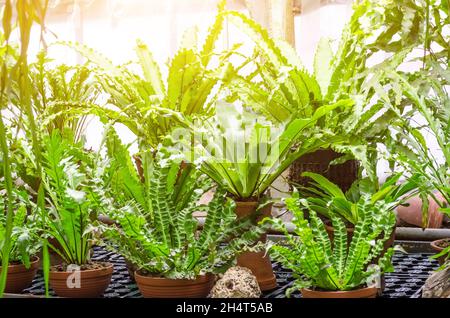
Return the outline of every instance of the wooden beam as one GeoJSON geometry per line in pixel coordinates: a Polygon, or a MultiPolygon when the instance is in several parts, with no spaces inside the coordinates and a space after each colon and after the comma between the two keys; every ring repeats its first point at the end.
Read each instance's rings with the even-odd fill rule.
{"type": "Polygon", "coordinates": [[[247,7],[253,19],[269,30],[271,36],[285,40],[293,46],[295,46],[295,37],[294,16],[299,10],[299,0],[246,0],[247,7]]]}

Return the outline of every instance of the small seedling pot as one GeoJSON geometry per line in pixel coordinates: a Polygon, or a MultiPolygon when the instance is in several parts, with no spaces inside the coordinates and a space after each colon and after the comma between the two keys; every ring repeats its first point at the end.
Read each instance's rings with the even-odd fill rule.
{"type": "Polygon", "coordinates": [[[378,289],[375,287],[367,287],[359,289],[347,291],[326,291],[316,290],[305,288],[306,289],[301,289],[301,293],[303,298],[377,298],[378,289]]]}
{"type": "Polygon", "coordinates": [[[85,270],[81,270],[77,273],[72,271],[58,271],[55,266],[52,267],[49,276],[50,286],[58,296],[72,298],[96,298],[102,296],[110,283],[113,271],[113,265],[106,262],[102,268],[85,270]],[[79,284],[76,282],[79,278],[79,284]]]}
{"type": "MultiPolygon", "coordinates": [[[[262,291],[270,290],[276,288],[277,286],[276,278],[273,272],[271,261],[268,255],[263,251],[261,252],[242,252],[237,258],[237,262],[238,266],[249,268],[257,279],[259,286],[262,291]]],[[[236,201],[236,213],[239,219],[256,213],[257,208],[259,204],[257,201],[236,201]]],[[[264,207],[258,220],[258,221],[266,217],[270,217],[272,205],[270,203],[264,207]]],[[[265,242],[267,238],[264,234],[260,239],[261,242],[265,242]]]]}
{"type": "MultiPolygon", "coordinates": [[[[8,268],[6,284],[5,291],[3,292],[8,293],[17,294],[22,293],[23,290],[30,286],[35,276],[38,269],[39,263],[39,257],[33,257],[29,268],[26,268],[24,264],[13,265],[9,265],[8,268]]],[[[1,272],[1,265],[0,270],[1,272]]]]}
{"type": "Polygon", "coordinates": [[[146,298],[206,298],[214,285],[215,279],[214,275],[210,274],[199,276],[195,279],[191,280],[187,279],[170,279],[161,277],[146,275],[140,271],[135,271],[135,280],[142,295],[146,298]]]}
{"type": "MultiPolygon", "coordinates": [[[[432,249],[436,251],[436,255],[444,250],[444,245],[447,244],[447,246],[450,245],[450,238],[446,238],[442,239],[436,240],[430,243],[432,249]]],[[[439,263],[439,265],[443,265],[445,261],[446,257],[446,255],[443,255],[437,259],[439,263]]]]}

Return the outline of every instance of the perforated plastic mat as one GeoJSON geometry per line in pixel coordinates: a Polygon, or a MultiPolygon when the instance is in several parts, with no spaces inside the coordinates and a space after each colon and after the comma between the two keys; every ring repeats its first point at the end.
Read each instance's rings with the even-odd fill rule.
{"type": "MultiPolygon", "coordinates": [[[[437,262],[429,259],[430,254],[419,253],[409,254],[398,253],[393,256],[394,273],[388,273],[385,277],[385,288],[381,297],[390,298],[415,298],[420,297],[420,291],[425,281],[432,271],[438,267],[437,262]]],[[[107,261],[113,263],[114,267],[114,271],[111,283],[103,296],[109,298],[113,297],[126,298],[137,298],[141,296],[137,286],[131,279],[126,266],[125,261],[122,256],[116,254],[105,250],[95,246],[93,260],[96,261],[107,261]]],[[[283,298],[287,289],[291,286],[294,280],[290,271],[284,268],[278,263],[274,263],[273,266],[277,279],[278,287],[271,291],[264,293],[263,297],[268,298],[283,298]]],[[[36,295],[44,295],[44,282],[41,274],[39,273],[30,288],[24,291],[24,293],[36,295]]],[[[291,297],[296,298],[302,297],[299,292],[294,292],[291,297]]],[[[52,291],[50,295],[55,295],[52,291]]]]}

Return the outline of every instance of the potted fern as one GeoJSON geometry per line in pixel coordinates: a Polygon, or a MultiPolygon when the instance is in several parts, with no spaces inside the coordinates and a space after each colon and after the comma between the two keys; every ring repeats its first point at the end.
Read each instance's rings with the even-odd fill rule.
{"type": "Polygon", "coordinates": [[[243,222],[237,220],[234,211],[234,202],[226,198],[225,191],[218,189],[209,204],[205,205],[197,203],[203,193],[210,188],[210,181],[190,164],[180,171],[181,159],[173,156],[162,147],[155,157],[142,155],[145,180],[140,181],[127,151],[115,136],[109,142],[109,149],[113,149],[111,143],[114,139],[114,158],[110,162],[113,169],[105,172],[110,189],[120,189],[119,180],[127,182],[128,193],[111,191],[118,194],[104,201],[111,205],[109,216],[116,222],[111,226],[106,226],[104,231],[107,246],[122,255],[137,268],[134,276],[143,297],[206,297],[215,282],[214,273],[223,271],[233,263],[236,253],[253,244],[262,233],[262,230],[253,226],[250,220],[243,222]],[[198,210],[207,214],[202,230],[198,230],[198,220],[193,216],[198,210]],[[127,159],[118,161],[117,158],[127,159]]]}
{"type": "MultiPolygon", "coordinates": [[[[12,222],[12,234],[9,238],[10,243],[9,260],[5,290],[6,293],[20,293],[26,288],[30,286],[37,272],[39,263],[39,258],[37,255],[41,247],[39,234],[39,224],[36,219],[36,215],[27,215],[27,208],[30,204],[27,192],[18,192],[17,189],[14,193],[16,198],[15,203],[17,207],[14,214],[12,222]]],[[[6,218],[3,212],[0,216],[0,248],[3,248],[6,238],[6,218]]],[[[2,249],[0,249],[0,260],[3,260],[2,253],[2,249]]],[[[1,197],[0,202],[1,206],[5,205],[1,197]]]]}
{"type": "MultiPolygon", "coordinates": [[[[270,204],[262,205],[257,213],[258,206],[267,200],[267,190],[275,179],[295,160],[304,154],[317,149],[327,143],[322,138],[321,133],[314,128],[314,123],[328,112],[343,104],[337,104],[319,107],[315,112],[304,118],[293,119],[285,124],[276,125],[262,119],[248,111],[239,109],[231,104],[225,103],[218,105],[215,117],[208,121],[200,122],[201,127],[194,126],[194,150],[190,159],[201,164],[201,170],[228,192],[229,196],[236,202],[236,212],[239,217],[254,216],[270,216],[271,212],[270,204]]],[[[264,252],[243,254],[238,257],[238,265],[250,268],[257,278],[262,290],[266,290],[277,287],[270,260],[264,252]]],[[[263,235],[261,241],[266,240],[263,235]]]]}
{"type": "Polygon", "coordinates": [[[375,298],[377,294],[377,280],[382,273],[392,271],[391,259],[393,252],[393,248],[388,249],[376,264],[371,264],[373,260],[379,257],[383,249],[384,242],[388,240],[395,223],[395,215],[386,209],[381,210],[373,206],[367,196],[362,204],[363,213],[357,223],[352,237],[348,238],[343,220],[330,211],[330,215],[334,229],[334,241],[328,236],[323,222],[304,200],[299,198],[298,192],[285,201],[287,206],[294,216],[293,223],[295,227],[294,234],[289,233],[281,220],[265,219],[264,223],[268,223],[285,234],[286,240],[270,247],[270,253],[272,257],[294,272],[297,279],[287,292],[288,296],[295,290],[300,290],[304,298],[375,298]],[[309,213],[309,221],[305,218],[303,209],[305,205],[309,213]]]}
{"type": "MultiPolygon", "coordinates": [[[[412,176],[402,183],[397,183],[402,176],[402,173],[397,173],[388,178],[385,183],[376,190],[371,181],[366,178],[356,181],[346,193],[342,192],[338,186],[327,179],[323,176],[312,172],[304,172],[303,176],[308,177],[311,181],[309,187],[300,188],[300,191],[305,198],[308,207],[324,218],[325,227],[332,240],[334,235],[334,228],[331,221],[331,215],[335,215],[344,221],[349,240],[353,235],[357,223],[364,215],[366,206],[365,202],[370,202],[374,209],[379,209],[383,211],[392,211],[400,205],[405,203],[408,199],[417,192],[417,185],[419,181],[419,176],[412,176]]],[[[385,243],[385,249],[393,245],[395,237],[395,231],[392,231],[389,239],[385,243]]]]}
{"type": "Polygon", "coordinates": [[[110,283],[113,270],[113,264],[102,262],[94,262],[90,260],[91,252],[91,247],[94,243],[95,237],[98,202],[92,189],[93,177],[93,168],[88,165],[90,161],[88,155],[81,149],[62,138],[58,130],[54,130],[51,135],[44,138],[43,167],[43,183],[47,196],[47,205],[45,211],[41,211],[45,224],[46,237],[53,238],[53,243],[49,242],[49,247],[62,258],[63,263],[51,267],[49,277],[50,285],[58,296],[67,297],[97,297],[101,296],[110,283]]]}

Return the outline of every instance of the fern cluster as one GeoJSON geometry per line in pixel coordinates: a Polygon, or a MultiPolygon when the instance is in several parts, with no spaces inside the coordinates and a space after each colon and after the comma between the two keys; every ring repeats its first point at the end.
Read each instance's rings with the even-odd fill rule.
{"type": "Polygon", "coordinates": [[[238,221],[234,212],[234,202],[227,198],[223,190],[217,189],[211,202],[207,205],[198,205],[198,200],[205,190],[202,186],[202,178],[197,171],[190,172],[190,176],[183,176],[184,170],[189,168],[180,168],[180,162],[170,158],[156,158],[152,164],[151,174],[145,174],[151,178],[147,194],[147,208],[132,199],[125,204],[118,207],[109,214],[117,224],[104,230],[107,245],[112,249],[118,252],[141,270],[151,274],[171,278],[194,278],[198,275],[218,271],[222,268],[226,268],[235,259],[235,255],[246,247],[254,244],[262,234],[262,230],[253,226],[251,220],[238,221]],[[198,230],[198,219],[193,215],[197,210],[207,213],[202,230],[198,230]],[[180,182],[182,182],[184,195],[180,196],[176,195],[180,182]],[[183,177],[190,179],[181,181],[183,177]]]}
{"type": "Polygon", "coordinates": [[[228,266],[235,258],[236,253],[255,243],[263,232],[260,228],[253,226],[252,220],[237,220],[234,211],[235,206],[223,190],[217,188],[211,202],[205,206],[198,203],[201,196],[213,186],[208,178],[192,165],[184,163],[181,157],[172,154],[163,147],[156,152],[140,152],[141,175],[137,170],[131,159],[127,146],[123,145],[111,126],[105,133],[105,145],[108,157],[95,191],[108,214],[116,223],[111,227],[103,227],[107,247],[119,253],[140,269],[152,274],[172,278],[194,278],[198,275],[218,271],[228,266]],[[198,229],[198,219],[194,216],[194,212],[204,212],[206,216],[202,230],[198,229]]]}
{"type": "Polygon", "coordinates": [[[199,164],[203,172],[224,188],[237,199],[259,198],[270,186],[289,166],[294,161],[306,153],[316,150],[328,143],[322,139],[320,134],[316,134],[315,124],[334,109],[337,105],[328,105],[320,107],[307,117],[301,118],[295,118],[282,124],[275,124],[260,118],[249,112],[241,112],[232,104],[221,103],[214,117],[202,123],[194,133],[194,145],[189,149],[193,154],[192,161],[199,164]]]}
{"type": "MultiPolygon", "coordinates": [[[[120,122],[126,126],[139,138],[139,142],[148,147],[157,148],[158,144],[177,126],[188,127],[193,120],[207,118],[214,114],[216,101],[219,97],[221,89],[231,79],[229,58],[235,47],[216,53],[217,45],[224,26],[224,17],[219,14],[215,22],[211,27],[203,44],[198,43],[197,29],[189,29],[184,35],[178,50],[168,63],[167,78],[163,80],[162,69],[155,60],[152,53],[142,41],[138,40],[135,49],[137,59],[130,64],[116,66],[105,56],[83,45],[72,43],[63,43],[73,48],[88,59],[91,70],[95,73],[97,81],[109,98],[108,102],[115,108],[96,105],[73,105],[70,112],[96,115],[106,121],[120,122]]],[[[224,11],[225,1],[220,1],[219,11],[224,11]]]]}
{"type": "MultiPolygon", "coordinates": [[[[40,203],[42,217],[45,224],[44,230],[47,236],[55,239],[57,244],[48,244],[63,260],[67,264],[83,265],[90,261],[91,248],[94,239],[95,225],[100,206],[93,192],[93,175],[92,158],[78,147],[76,147],[67,140],[63,138],[58,130],[54,130],[51,135],[44,138],[43,143],[45,145],[43,155],[43,188],[39,188],[42,195],[45,189],[46,197],[45,205],[40,203]]],[[[44,198],[41,194],[40,200],[44,198]]]]}
{"type": "MultiPolygon", "coordinates": [[[[417,40],[424,26],[422,7],[413,0],[392,1],[382,2],[365,0],[355,3],[352,17],[343,32],[337,52],[332,52],[330,39],[322,39],[318,46],[314,62],[314,71],[311,73],[306,70],[294,48],[282,41],[272,39],[266,30],[242,13],[232,12],[223,12],[228,20],[249,36],[255,46],[255,53],[251,61],[254,70],[249,75],[241,71],[241,67],[237,67],[229,87],[231,101],[239,100],[274,122],[285,122],[292,118],[302,118],[310,116],[319,106],[333,104],[338,107],[316,123],[317,135],[329,142],[329,147],[346,155],[340,158],[339,163],[353,157],[360,161],[370,178],[375,182],[376,178],[377,144],[385,139],[389,125],[397,116],[387,101],[391,99],[401,99],[401,93],[389,74],[395,71],[417,44],[417,40]],[[371,57],[383,52],[390,57],[373,66],[370,61],[371,57]]],[[[393,106],[401,113],[404,109],[404,105],[397,103],[393,106]]]]}
{"type": "MultiPolygon", "coordinates": [[[[20,190],[16,188],[14,194],[16,207],[13,218],[12,235],[8,238],[10,241],[9,261],[13,263],[22,263],[28,268],[32,259],[39,251],[41,247],[41,242],[39,234],[42,224],[41,224],[37,214],[28,215],[28,210],[35,211],[36,207],[30,200],[29,196],[26,190],[20,190]]],[[[0,215],[0,262],[2,259],[3,247],[6,240],[6,215],[2,212],[0,215]]],[[[3,194],[0,198],[0,206],[4,207],[5,202],[3,194]]]]}
{"type": "Polygon", "coordinates": [[[359,203],[359,208],[364,212],[356,224],[353,236],[349,242],[344,222],[334,214],[330,214],[334,231],[334,238],[332,242],[325,229],[323,221],[319,218],[314,210],[309,209],[309,220],[305,219],[302,200],[296,193],[290,198],[286,200],[287,207],[294,215],[293,223],[295,227],[294,234],[288,233],[284,223],[277,219],[265,219],[264,223],[269,223],[276,229],[284,233],[286,240],[270,247],[271,256],[293,271],[297,279],[289,290],[288,294],[297,289],[312,287],[330,291],[344,290],[350,290],[373,285],[376,279],[381,273],[392,271],[391,259],[393,252],[392,247],[379,259],[378,264],[370,264],[381,255],[386,241],[392,233],[395,223],[395,215],[389,211],[381,210],[372,204],[369,200],[359,203]]]}
{"type": "Polygon", "coordinates": [[[401,173],[397,173],[389,177],[378,190],[366,177],[356,181],[349,190],[345,193],[337,186],[321,175],[309,172],[304,172],[302,176],[311,178],[312,181],[308,187],[301,187],[301,192],[304,198],[304,203],[310,209],[326,217],[330,217],[330,214],[343,218],[347,222],[351,224],[356,224],[364,213],[364,209],[361,209],[361,203],[364,208],[364,202],[371,202],[374,209],[378,209],[381,211],[392,211],[399,205],[405,202],[408,198],[417,193],[417,187],[421,177],[418,175],[413,176],[403,183],[397,184],[402,175],[401,173]]]}

